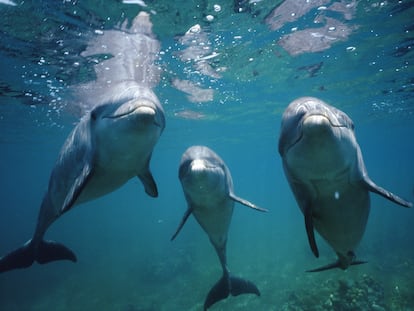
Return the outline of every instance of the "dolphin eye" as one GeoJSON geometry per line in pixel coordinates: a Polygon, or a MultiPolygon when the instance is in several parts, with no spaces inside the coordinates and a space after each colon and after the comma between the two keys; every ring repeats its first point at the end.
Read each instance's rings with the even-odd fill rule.
{"type": "Polygon", "coordinates": [[[103,105],[101,106],[96,107],[91,111],[90,116],[93,121],[96,121],[100,115],[101,115],[103,110],[104,110],[106,106],[103,105]]]}
{"type": "Polygon", "coordinates": [[[340,113],[338,120],[342,126],[346,126],[348,128],[352,130],[355,130],[355,127],[353,122],[346,114],[342,113],[341,115],[340,113]]]}

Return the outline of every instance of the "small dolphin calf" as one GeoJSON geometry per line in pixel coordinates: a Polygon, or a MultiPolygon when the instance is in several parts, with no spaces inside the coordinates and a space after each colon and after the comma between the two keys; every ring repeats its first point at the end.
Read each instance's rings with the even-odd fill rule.
{"type": "Polygon", "coordinates": [[[29,267],[36,261],[41,264],[57,260],[67,260],[76,261],[76,257],[71,250],[56,242],[43,240],[45,232],[56,219],[76,205],[99,197],[114,191],[136,175],[141,180],[148,195],[154,197],[158,195],[156,184],[150,171],[149,164],[153,149],[165,126],[164,111],[157,97],[146,82],[133,75],[153,75],[151,67],[138,65],[147,62],[146,54],[139,54],[136,50],[143,51],[152,44],[158,44],[144,33],[136,32],[146,28],[138,27],[149,22],[148,15],[140,13],[133,22],[132,33],[118,32],[111,35],[108,44],[117,48],[116,42],[120,41],[125,43],[125,49],[132,48],[131,54],[115,54],[116,62],[111,58],[113,76],[110,84],[102,80],[105,76],[97,72],[100,85],[100,99],[90,93],[89,100],[96,100],[98,105],[83,117],[64,143],[50,177],[48,189],[42,201],[37,224],[33,237],[23,246],[0,259],[0,273],[9,270],[29,267]],[[145,45],[140,49],[140,41],[145,45]]]}
{"type": "Polygon", "coordinates": [[[314,227],[334,250],[338,257],[338,262],[311,271],[320,271],[338,267],[345,270],[351,265],[360,264],[364,262],[355,260],[354,250],[359,243],[364,233],[369,213],[370,205],[369,192],[374,192],[402,206],[411,207],[412,203],[406,201],[375,184],[368,176],[359,146],[354,135],[354,126],[352,121],[346,114],[316,98],[308,97],[303,97],[292,102],[286,109],[283,115],[279,143],[279,152],[282,158],[285,174],[299,206],[305,218],[305,226],[310,246],[315,256],[319,256],[314,234],[314,227]]]}
{"type": "Polygon", "coordinates": [[[179,169],[179,176],[188,205],[188,208],[175,234],[173,235],[172,240],[176,237],[190,215],[193,214],[197,221],[207,234],[216,251],[222,266],[223,272],[223,276],[211,289],[206,298],[204,305],[204,310],[206,310],[215,303],[228,297],[230,294],[234,296],[246,293],[251,293],[261,296],[258,288],[250,281],[231,276],[227,267],[226,256],[226,247],[228,231],[233,211],[234,202],[238,202],[249,207],[259,211],[266,211],[247,201],[236,196],[233,192],[233,183],[229,170],[221,158],[209,148],[202,146],[192,146],[183,154],[179,169]]]}

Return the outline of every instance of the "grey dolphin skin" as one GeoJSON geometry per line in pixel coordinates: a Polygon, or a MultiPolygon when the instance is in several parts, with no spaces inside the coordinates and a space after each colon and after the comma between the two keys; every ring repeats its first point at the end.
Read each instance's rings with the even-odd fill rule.
{"type": "Polygon", "coordinates": [[[210,306],[219,301],[227,298],[230,294],[234,296],[246,293],[251,293],[260,296],[258,288],[250,281],[232,276],[227,268],[226,253],[227,235],[233,211],[234,202],[238,202],[251,208],[260,211],[268,211],[258,207],[252,203],[236,196],[233,191],[233,183],[229,170],[223,161],[217,154],[207,147],[203,146],[192,146],[183,154],[179,169],[179,176],[188,205],[188,208],[178,228],[172,238],[173,241],[184,225],[189,216],[193,214],[197,221],[207,234],[216,251],[223,269],[223,275],[219,281],[212,287],[205,300],[204,307],[206,311],[210,306]]]}
{"type": "MultiPolygon", "coordinates": [[[[76,261],[76,256],[72,251],[63,245],[53,241],[45,241],[43,238],[50,225],[59,217],[76,205],[99,197],[114,191],[136,175],[141,180],[147,194],[153,197],[157,197],[158,193],[155,181],[150,171],[149,164],[153,150],[165,126],[165,119],[163,109],[156,96],[149,87],[132,79],[121,81],[114,81],[113,86],[109,87],[104,95],[106,99],[84,116],[68,137],[61,150],[50,177],[48,188],[41,205],[36,228],[33,237],[23,246],[0,258],[0,272],[31,266],[34,261],[43,264],[57,260],[67,260],[76,261]]],[[[140,22],[138,16],[136,22],[140,22]]]]}
{"type": "Polygon", "coordinates": [[[279,152],[282,158],[285,174],[298,204],[304,216],[306,230],[310,246],[315,256],[320,256],[315,240],[314,227],[334,250],[338,257],[337,262],[309,271],[313,272],[336,268],[346,269],[351,265],[365,263],[355,259],[354,250],[359,243],[365,230],[370,208],[370,199],[369,192],[374,192],[397,204],[406,207],[411,207],[412,203],[406,201],[375,184],[368,176],[363,160],[360,148],[355,138],[353,122],[345,113],[331,106],[316,98],[304,97],[295,100],[287,107],[283,115],[279,143],[279,152]]]}

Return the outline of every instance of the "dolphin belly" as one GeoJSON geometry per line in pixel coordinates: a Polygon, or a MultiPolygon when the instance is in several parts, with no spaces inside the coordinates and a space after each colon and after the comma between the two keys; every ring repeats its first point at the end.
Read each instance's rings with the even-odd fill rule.
{"type": "Polygon", "coordinates": [[[344,183],[336,185],[334,181],[328,188],[333,190],[328,193],[322,194],[317,198],[313,205],[313,220],[315,228],[318,232],[328,243],[334,250],[337,253],[345,255],[354,251],[360,242],[365,231],[370,209],[370,200],[368,191],[360,187],[355,186],[348,183],[344,183]]]}

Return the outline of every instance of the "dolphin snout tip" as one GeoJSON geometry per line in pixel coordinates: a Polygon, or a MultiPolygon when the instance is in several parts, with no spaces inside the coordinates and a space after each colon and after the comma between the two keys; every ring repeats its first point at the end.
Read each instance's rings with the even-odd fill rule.
{"type": "Polygon", "coordinates": [[[331,123],[328,117],[324,115],[312,115],[305,117],[303,120],[302,126],[302,130],[305,132],[309,132],[310,131],[311,133],[316,132],[325,132],[330,130],[331,128],[331,123]]]}
{"type": "Polygon", "coordinates": [[[306,117],[305,117],[303,121],[303,125],[306,126],[326,125],[330,125],[330,122],[327,116],[323,115],[310,115],[306,117]]]}
{"type": "Polygon", "coordinates": [[[155,116],[156,112],[155,111],[152,107],[145,106],[141,106],[143,107],[140,107],[136,109],[136,113],[139,113],[143,115],[154,116],[155,116]]]}
{"type": "Polygon", "coordinates": [[[191,170],[194,171],[203,171],[206,167],[205,162],[203,160],[199,159],[194,159],[196,160],[192,161],[191,166],[191,170]]]}
{"type": "Polygon", "coordinates": [[[162,125],[156,115],[157,115],[157,113],[155,109],[151,107],[145,106],[140,106],[142,107],[138,107],[134,112],[134,113],[138,118],[141,122],[148,123],[146,122],[155,123],[153,124],[159,127],[162,127],[162,125]]]}

